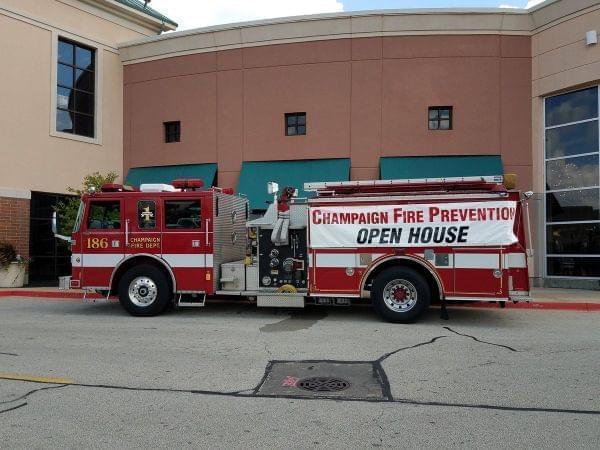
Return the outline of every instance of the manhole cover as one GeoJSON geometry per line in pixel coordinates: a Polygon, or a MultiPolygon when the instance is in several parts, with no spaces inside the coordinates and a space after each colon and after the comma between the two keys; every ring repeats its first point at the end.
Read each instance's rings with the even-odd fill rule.
{"type": "Polygon", "coordinates": [[[312,377],[310,378],[302,379],[296,384],[300,388],[308,391],[327,392],[331,392],[344,390],[350,387],[350,383],[347,381],[339,378],[323,377],[312,377]]]}
{"type": "Polygon", "coordinates": [[[285,397],[351,399],[384,400],[390,397],[387,379],[381,366],[373,362],[353,361],[340,361],[304,360],[302,361],[270,361],[266,369],[264,377],[255,392],[256,396],[266,396],[285,397]]]}

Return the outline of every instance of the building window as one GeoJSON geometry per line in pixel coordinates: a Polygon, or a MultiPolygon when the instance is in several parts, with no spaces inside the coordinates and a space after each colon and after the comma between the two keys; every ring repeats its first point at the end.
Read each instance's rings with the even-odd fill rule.
{"type": "Polygon", "coordinates": [[[545,227],[546,275],[552,277],[575,277],[596,278],[600,277],[600,183],[599,94],[598,86],[546,98],[545,103],[545,227]]]}
{"type": "Polygon", "coordinates": [[[285,113],[285,132],[286,136],[306,135],[306,112],[298,112],[294,113],[285,113]]]}
{"type": "Polygon", "coordinates": [[[428,114],[428,126],[429,130],[452,130],[452,106],[436,106],[434,107],[429,107],[428,114]]]}
{"type": "Polygon", "coordinates": [[[93,138],[95,134],[94,126],[95,106],[95,50],[71,41],[60,39],[58,41],[56,130],[60,132],[93,138]]]}
{"type": "Polygon", "coordinates": [[[175,121],[171,122],[164,122],[165,142],[170,143],[180,142],[180,132],[181,130],[180,121],[175,121]]]}

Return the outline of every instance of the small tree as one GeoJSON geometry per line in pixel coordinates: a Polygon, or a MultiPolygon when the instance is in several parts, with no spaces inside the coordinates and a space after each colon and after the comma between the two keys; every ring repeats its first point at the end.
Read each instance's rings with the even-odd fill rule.
{"type": "Polygon", "coordinates": [[[113,183],[118,177],[118,173],[111,171],[105,174],[97,172],[84,176],[82,183],[82,188],[78,189],[70,187],[67,188],[68,191],[76,195],[66,201],[61,201],[53,208],[57,212],[59,233],[70,235],[73,231],[78,211],[81,201],[81,196],[93,187],[98,191],[100,191],[101,186],[108,183],[113,183]]]}

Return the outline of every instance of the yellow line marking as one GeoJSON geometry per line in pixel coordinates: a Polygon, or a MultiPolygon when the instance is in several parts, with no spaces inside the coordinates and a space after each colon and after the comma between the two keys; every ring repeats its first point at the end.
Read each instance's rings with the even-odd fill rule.
{"type": "Polygon", "coordinates": [[[32,375],[4,373],[0,372],[0,379],[21,381],[36,382],[40,383],[57,384],[74,384],[75,382],[73,379],[56,377],[40,377],[32,375]]]}

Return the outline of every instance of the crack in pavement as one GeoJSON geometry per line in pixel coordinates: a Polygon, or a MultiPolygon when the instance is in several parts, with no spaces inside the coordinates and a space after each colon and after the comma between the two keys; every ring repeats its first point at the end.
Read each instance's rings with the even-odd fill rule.
{"type": "Polygon", "coordinates": [[[379,358],[375,360],[370,362],[376,363],[380,363],[389,357],[397,353],[407,350],[435,343],[438,340],[449,336],[442,335],[441,336],[437,336],[433,338],[428,341],[419,343],[411,346],[401,348],[384,354],[379,358]]]}
{"type": "Polygon", "coordinates": [[[8,412],[13,411],[22,407],[26,406],[28,404],[26,401],[25,403],[3,410],[0,410],[0,414],[8,412]]]}
{"type": "MultiPolygon", "coordinates": [[[[600,410],[532,407],[528,407],[482,404],[460,403],[428,401],[422,401],[406,398],[390,400],[372,399],[351,399],[340,397],[336,398],[318,397],[285,396],[253,394],[244,394],[248,390],[227,392],[205,390],[162,388],[150,388],[114,385],[79,383],[70,383],[72,384],[55,386],[44,389],[75,387],[120,390],[139,392],[185,393],[189,394],[217,396],[239,398],[272,398],[277,399],[320,400],[342,402],[392,403],[419,406],[434,406],[473,409],[478,409],[521,412],[558,413],[569,414],[600,415],[600,410]]],[[[26,395],[43,390],[44,388],[32,390],[26,395]]],[[[23,382],[32,382],[25,379],[23,382]]],[[[8,381],[21,381],[11,379],[8,381]]]]}
{"type": "Polygon", "coordinates": [[[473,339],[475,341],[480,343],[499,347],[507,349],[513,352],[519,352],[519,350],[517,350],[512,347],[506,345],[493,343],[491,342],[481,340],[471,335],[461,333],[454,330],[447,326],[444,326],[443,328],[455,334],[473,339]]]}
{"type": "MultiPolygon", "coordinates": [[[[28,391],[28,392],[16,398],[9,400],[4,401],[0,401],[0,404],[4,404],[13,403],[20,400],[24,400],[26,399],[31,395],[37,392],[46,390],[63,388],[64,387],[68,386],[68,384],[54,385],[50,386],[46,386],[28,391]]],[[[16,380],[12,379],[12,381],[24,381],[22,380],[16,380]]],[[[41,382],[40,382],[40,384],[45,384],[41,382]]]]}
{"type": "Polygon", "coordinates": [[[0,355],[13,356],[18,357],[19,355],[14,353],[2,352],[0,352],[0,355]]]}
{"type": "MultiPolygon", "coordinates": [[[[51,386],[46,386],[28,391],[28,392],[16,398],[9,400],[4,401],[0,401],[0,405],[3,405],[17,402],[21,400],[25,400],[31,395],[38,392],[47,390],[63,388],[69,385],[63,384],[65,385],[51,386]]],[[[29,403],[25,401],[24,403],[14,406],[8,408],[3,410],[0,410],[0,414],[10,412],[25,406],[29,403]]],[[[14,381],[19,381],[17,380],[11,380],[14,381]]]]}

